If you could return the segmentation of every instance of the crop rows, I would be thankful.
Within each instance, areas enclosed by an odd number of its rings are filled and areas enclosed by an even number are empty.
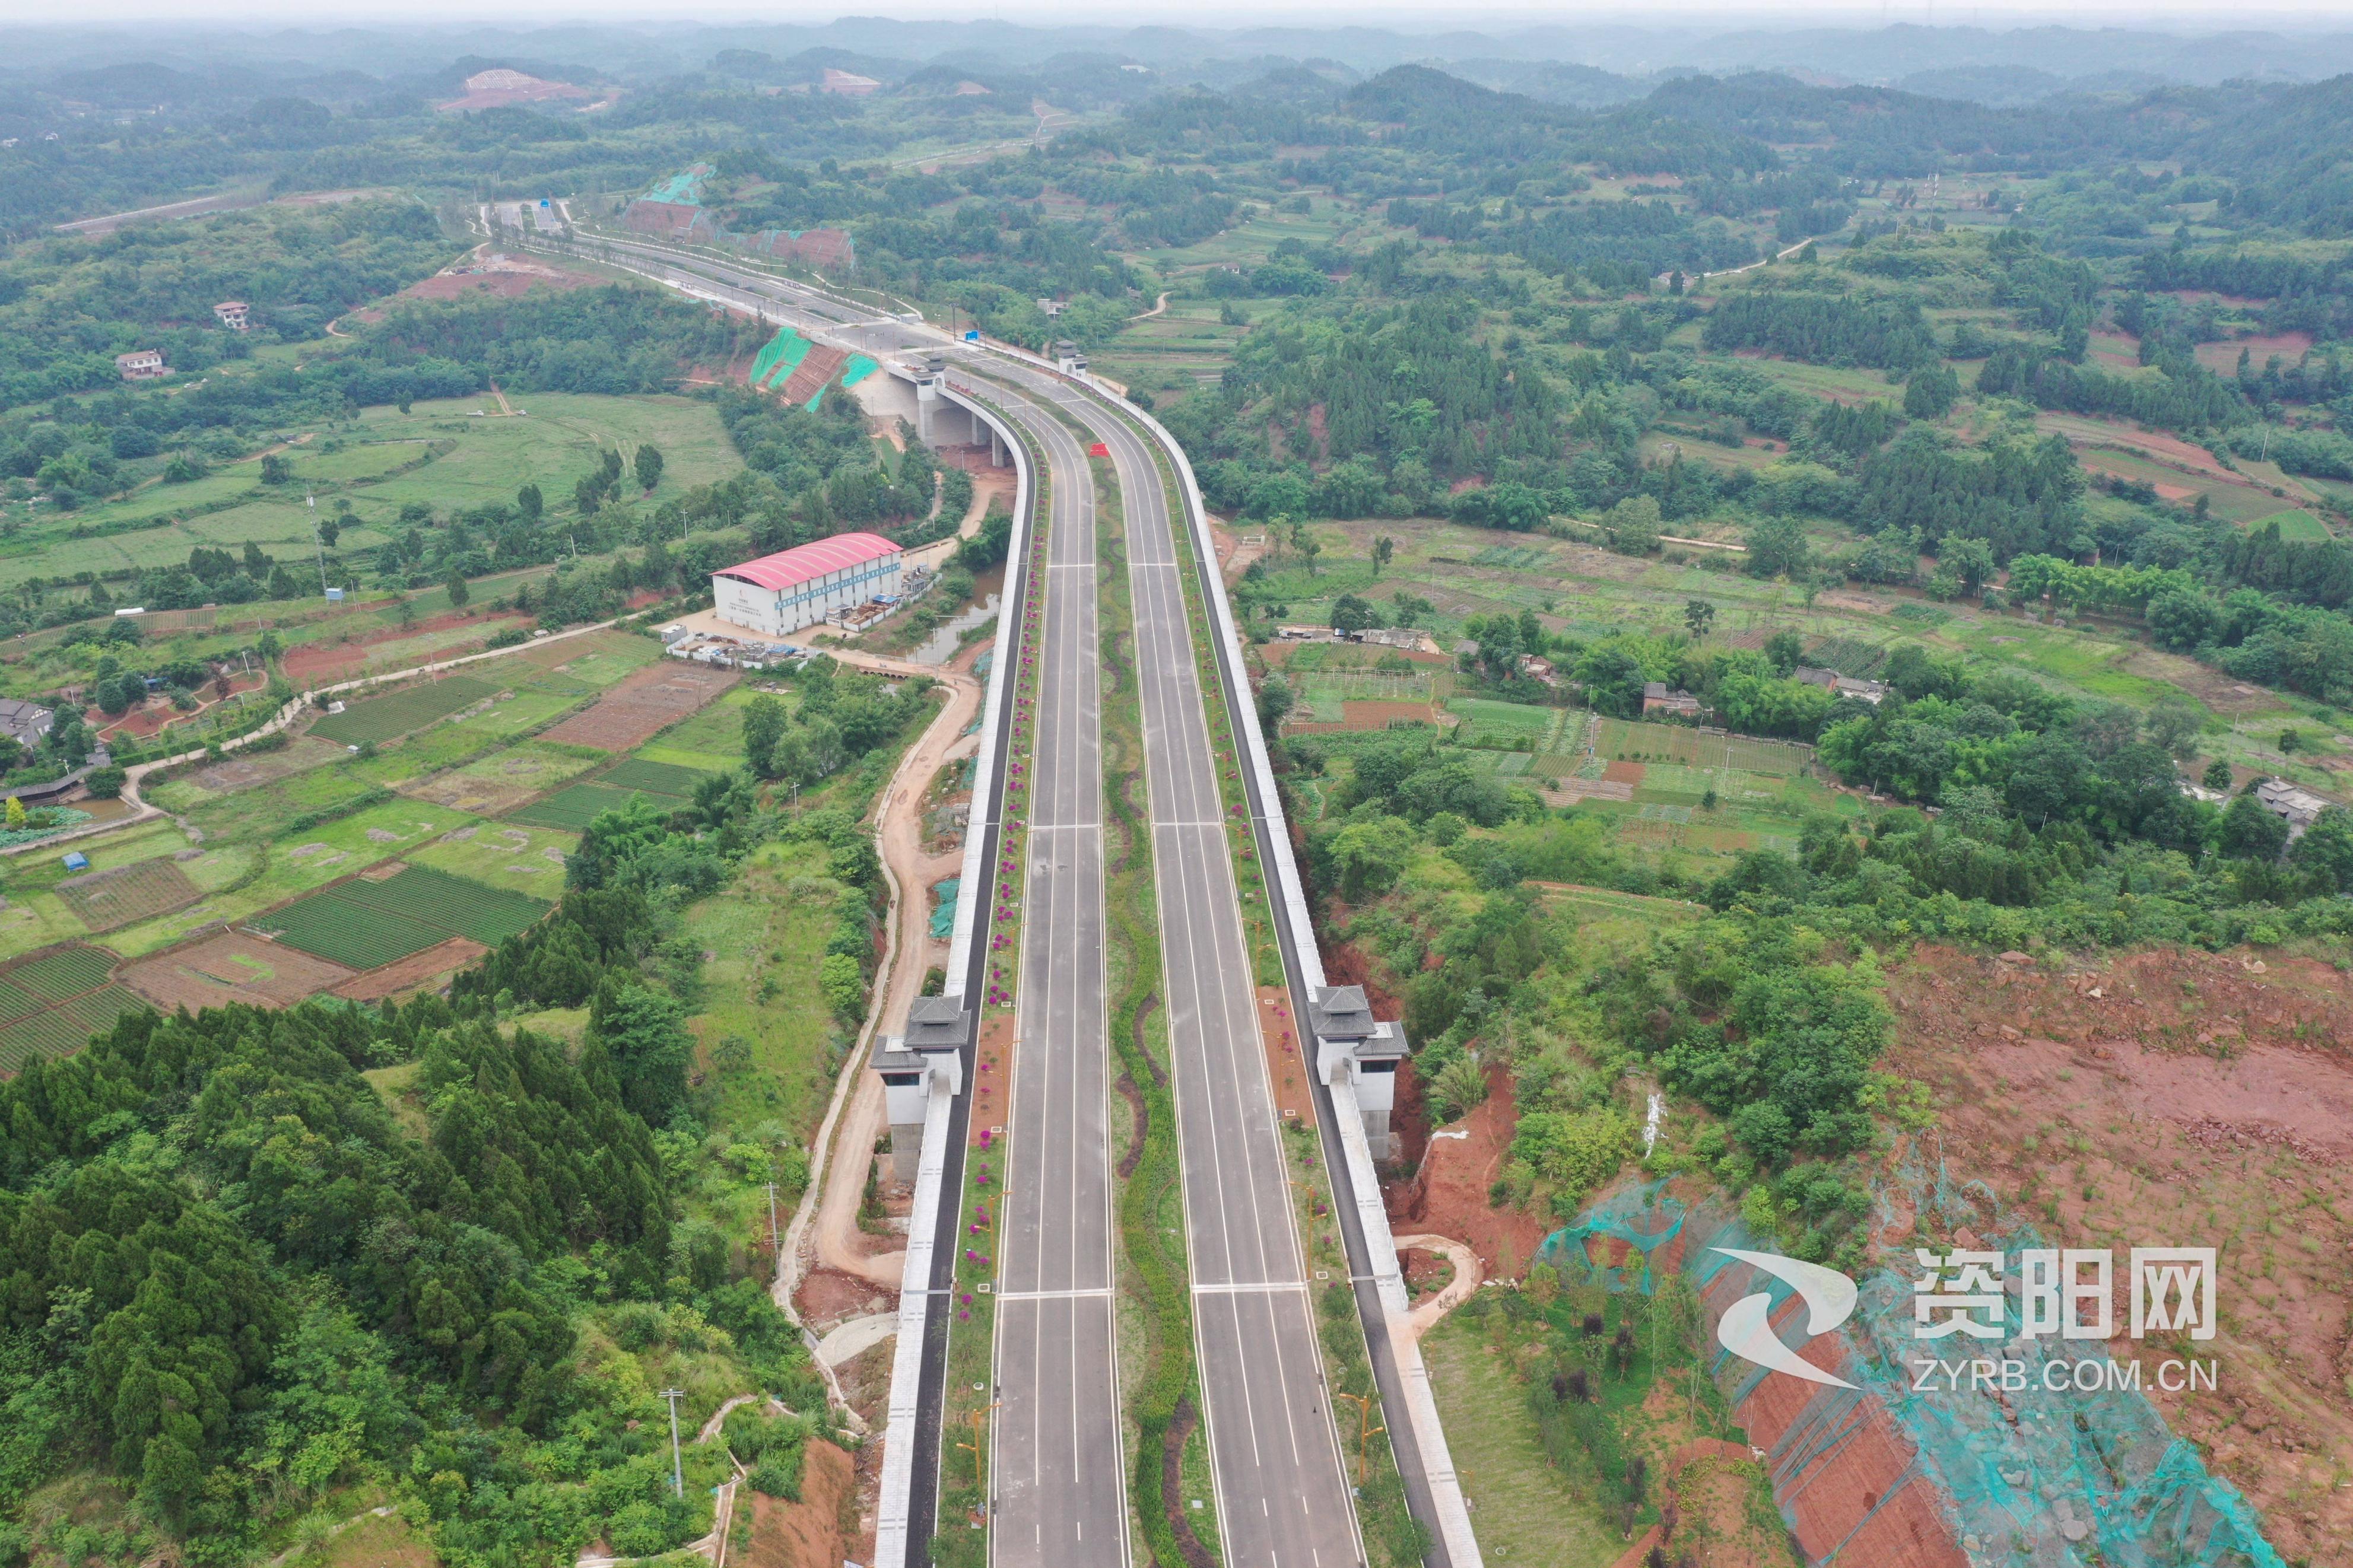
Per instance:
[[[313,734],[342,744],[380,743],[391,741],[496,694],[498,687],[466,676],[452,676],[353,705],[342,713],[328,715],[313,726]]]
[[[121,986],[109,985],[16,1020],[0,1028],[0,1074],[17,1074],[37,1058],[63,1057],[81,1048],[93,1036],[110,1030],[120,1015],[146,1006],[144,1002]]]
[[[510,819],[525,825],[577,831],[585,828],[602,812],[622,810],[641,793],[635,790],[614,788],[602,784],[581,784],[567,788],[511,814]]]
[[[46,1002],[58,1002],[104,984],[111,972],[115,955],[100,949],[76,945],[20,965],[7,972],[6,979]]]
[[[201,897],[201,891],[172,859],[159,858],[113,870],[68,879],[56,888],[58,897],[92,933],[110,931],[182,908]]]
[[[257,921],[271,929],[283,945],[359,970],[372,969],[458,936],[494,945],[533,923],[549,907],[544,901],[428,868],[411,867],[383,883],[354,879],[294,902]]]
[[[373,910],[415,920],[492,945],[530,927],[551,907],[544,900],[427,868],[409,867],[385,882],[352,881],[332,889],[332,896]]]
[[[695,787],[710,775],[701,770],[632,757],[612,769],[595,782],[611,788],[638,791],[682,799],[690,799]]]

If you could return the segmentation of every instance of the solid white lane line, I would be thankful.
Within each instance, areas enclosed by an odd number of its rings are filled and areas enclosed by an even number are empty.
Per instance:
[[[1209,1283],[1196,1283],[1191,1288],[1195,1294],[1234,1294],[1304,1292],[1307,1289],[1306,1281],[1289,1281]]]

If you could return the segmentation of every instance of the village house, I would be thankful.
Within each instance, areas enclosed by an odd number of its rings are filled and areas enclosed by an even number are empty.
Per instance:
[[[1889,689],[1884,683],[1846,676],[1833,668],[1797,666],[1792,672],[1790,679],[1831,691],[1838,697],[1858,700],[1876,707],[1883,701]]]
[[[1679,689],[1671,690],[1663,682],[1652,681],[1644,685],[1642,711],[1645,718],[1660,715],[1674,718],[1698,719],[1704,712],[1703,705],[1694,694]]]
[[[2310,827],[2320,813],[2334,803],[2314,793],[2284,780],[2274,778],[2259,782],[2253,791],[2258,803],[2288,822],[2291,843]]]

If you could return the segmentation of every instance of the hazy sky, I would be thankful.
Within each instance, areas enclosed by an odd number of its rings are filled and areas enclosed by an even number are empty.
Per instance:
[[[1785,0],[1649,0],[1648,4],[1561,5],[1556,0],[1477,0],[1472,5],[1409,4],[1397,0],[1134,0],[1108,8],[1094,0],[922,0],[902,5],[861,6],[850,14],[1113,26],[1155,23],[1219,26],[1342,23],[1426,31],[1577,22],[1691,26],[1942,24],[1999,26],[2043,24],[2138,27],[2200,32],[2269,27],[2296,30],[2353,28],[2353,5],[2347,0],[2269,0],[2243,9],[2221,9],[2213,0],[2064,0],[2039,5],[2012,0],[1818,0],[1795,12]],[[458,0],[13,0],[0,9],[5,23],[80,25],[143,20],[217,21],[237,26],[330,27],[398,20],[532,26],[571,21],[676,23],[687,20],[822,24],[843,11],[757,0],[502,0],[494,8]]]

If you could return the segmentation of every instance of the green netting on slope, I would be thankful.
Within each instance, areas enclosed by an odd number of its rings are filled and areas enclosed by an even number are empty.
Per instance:
[[[790,327],[783,327],[758,353],[747,378],[747,385],[756,389],[773,382],[779,383],[789,378],[813,346]]]
[[[930,922],[930,935],[935,940],[945,940],[952,936],[959,897],[960,879],[952,877],[934,884],[933,890],[935,901]]]
[[[692,205],[700,204],[704,179],[710,172],[709,166],[698,163],[681,173],[669,176],[648,192],[644,199],[659,203]]]
[[[852,354],[846,363],[839,378],[839,384],[846,389],[853,385],[880,368],[876,362],[861,354]],[[813,413],[819,409],[826,388],[821,386],[803,405],[807,410]]]
[[[1811,1387],[1767,1457],[1780,1509],[1816,1562],[1865,1568],[1919,1501],[1920,1484],[1972,1564],[2057,1568],[2283,1568],[2251,1504],[2230,1482],[2207,1472],[2197,1448],[2174,1436],[2146,1395],[2125,1388],[2046,1393],[2044,1365],[2105,1357],[2097,1342],[1916,1340],[1912,1302],[1919,1270],[1907,1245],[1882,1248],[1881,1265],[1861,1279],[1854,1318],[1837,1333],[1846,1351],[1837,1368],[1856,1388]],[[1778,1250],[1710,1204],[1689,1209],[1654,1183],[1609,1194],[1544,1245],[1544,1260],[1597,1272],[1614,1289],[1654,1289],[1662,1271],[1679,1267],[1702,1294],[1711,1325],[1734,1300],[1760,1290],[1769,1295],[1784,1338],[1804,1346],[1801,1306],[1795,1329],[1782,1315],[1792,1288],[1715,1249]],[[1905,1170],[1880,1197],[1879,1226],[1917,1213],[1944,1230],[1968,1226],[2009,1259],[2042,1240],[2030,1224],[2003,1225],[1989,1189],[1951,1184],[1939,1168]],[[2020,1362],[2027,1392],[1999,1398],[1968,1386],[1915,1391],[1914,1362],[1980,1358]],[[1770,1373],[1719,1349],[1711,1369],[1736,1411],[1743,1409]],[[1834,1497],[1841,1466],[1873,1474],[1873,1489],[1842,1504]],[[2008,1331],[2018,1326],[2017,1278],[2006,1269]]]

